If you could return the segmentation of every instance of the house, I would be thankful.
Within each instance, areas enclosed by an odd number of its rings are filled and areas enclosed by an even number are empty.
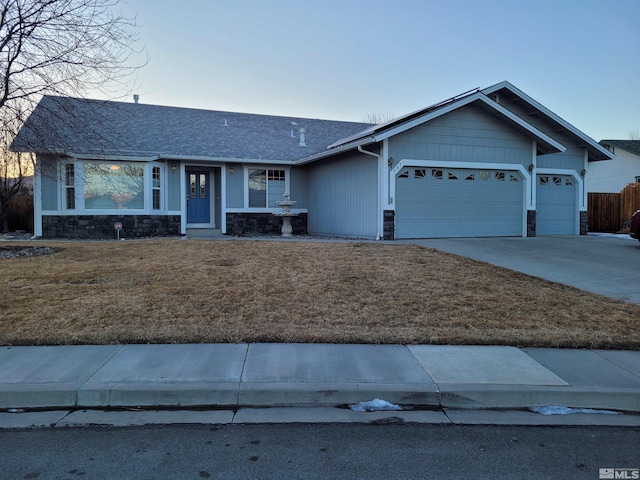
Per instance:
[[[599,143],[616,156],[612,161],[594,163],[589,169],[587,175],[587,187],[589,192],[606,193],[617,193],[622,191],[628,184],[640,182],[640,140],[603,140]]]
[[[215,228],[232,235],[254,232],[277,232],[281,220],[274,216],[284,192],[297,202],[293,232],[375,239],[483,236],[529,236],[553,234],[586,234],[587,224],[585,174],[590,164],[615,157],[610,151],[506,81],[484,89],[476,89],[378,125],[323,120],[190,109],[128,103],[44,96],[12,143],[13,150],[37,153],[35,189],[35,235],[41,237],[113,237],[113,225],[120,221],[127,236],[182,234],[194,228]]]

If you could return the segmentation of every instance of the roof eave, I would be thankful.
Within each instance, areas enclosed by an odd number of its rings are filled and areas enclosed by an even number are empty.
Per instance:
[[[342,153],[357,149],[360,145],[361,146],[367,145],[378,142],[374,137],[368,137],[361,140],[335,147],[311,156],[303,158],[294,162],[297,165],[302,165],[333,156]]]
[[[507,81],[503,81],[480,91],[486,95],[491,94],[503,89],[506,89],[523,100],[528,103],[542,114],[559,124],[571,134],[585,143],[585,147],[589,152],[590,160],[598,161],[601,160],[607,160],[615,158],[610,152],[600,145],[593,139],[566,121]]]

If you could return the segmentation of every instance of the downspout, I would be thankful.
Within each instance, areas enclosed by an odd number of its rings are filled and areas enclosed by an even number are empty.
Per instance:
[[[361,145],[357,146],[357,150],[361,153],[375,157],[378,161],[377,164],[378,176],[380,176],[380,161],[381,155],[363,149]],[[383,238],[383,234],[380,230],[380,220],[382,212],[378,212],[378,217],[380,217],[378,221],[378,225],[377,226],[378,232],[376,236],[376,240],[379,240]],[[382,179],[378,178],[378,200],[376,203],[376,209],[378,209],[380,205],[381,191],[381,183]]]

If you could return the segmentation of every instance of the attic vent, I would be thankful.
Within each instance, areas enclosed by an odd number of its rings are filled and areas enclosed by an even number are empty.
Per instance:
[[[306,129],[304,128],[300,128],[299,131],[300,136],[299,141],[299,146],[301,146],[306,147],[305,138]]]

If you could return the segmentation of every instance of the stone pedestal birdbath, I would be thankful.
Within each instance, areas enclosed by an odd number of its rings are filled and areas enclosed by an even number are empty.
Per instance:
[[[292,212],[290,208],[298,202],[294,201],[290,201],[288,193],[283,194],[284,200],[282,201],[277,201],[276,204],[283,208],[281,212],[276,213],[272,214],[277,217],[282,217],[282,221],[281,236],[286,238],[294,236],[292,234],[293,231],[291,223],[291,217],[297,216],[300,214],[297,212]]]

